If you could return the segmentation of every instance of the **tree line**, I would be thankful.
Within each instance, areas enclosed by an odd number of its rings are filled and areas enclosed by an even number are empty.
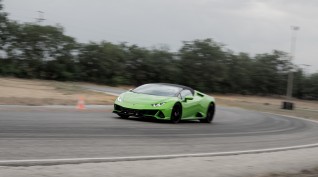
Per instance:
[[[254,56],[244,53],[234,53],[223,45],[211,39],[205,39],[189,41],[185,41],[177,52],[172,52],[165,47],[149,48],[123,43],[116,44],[105,41],[100,42],[80,43],[70,36],[65,35],[62,26],[45,26],[33,23],[21,23],[8,19],[7,15],[3,10],[3,6],[0,0],[0,76],[43,79],[65,81],[84,81],[112,85],[137,85],[154,82],[161,82],[183,84],[205,92],[232,93],[266,95],[282,95],[286,93],[288,71],[293,68],[295,78],[293,95],[299,98],[318,99],[318,72],[307,76],[302,69],[290,63],[288,53],[275,50],[269,53],[258,54]]]

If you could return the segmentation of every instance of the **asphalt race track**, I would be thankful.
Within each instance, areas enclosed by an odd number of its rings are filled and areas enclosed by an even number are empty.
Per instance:
[[[285,147],[318,143],[318,124],[309,121],[244,110],[236,108],[217,107],[216,115],[213,124],[200,123],[196,121],[182,122],[178,124],[133,118],[129,119],[120,119],[117,115],[110,113],[110,107],[78,111],[73,108],[51,108],[47,107],[33,108],[0,108],[0,160],[56,159],[63,158],[86,158],[117,157],[198,153],[222,152]]]

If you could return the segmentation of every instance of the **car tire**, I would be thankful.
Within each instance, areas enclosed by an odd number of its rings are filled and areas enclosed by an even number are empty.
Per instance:
[[[171,114],[171,122],[175,124],[180,122],[182,115],[182,107],[180,103],[176,103],[173,107]]]
[[[121,114],[117,114],[121,117],[120,118],[126,119],[130,117],[127,115]]]
[[[211,123],[213,120],[215,112],[215,107],[214,103],[210,103],[210,105],[209,105],[205,119],[200,119],[200,122],[207,123]]]

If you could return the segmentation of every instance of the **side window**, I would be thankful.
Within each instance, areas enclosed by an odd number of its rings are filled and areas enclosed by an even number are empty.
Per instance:
[[[182,90],[180,93],[181,99],[183,100],[186,96],[191,95],[192,95],[192,92],[189,90]]]

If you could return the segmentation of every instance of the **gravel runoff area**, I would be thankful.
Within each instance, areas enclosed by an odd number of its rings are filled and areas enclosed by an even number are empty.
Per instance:
[[[86,104],[99,104],[103,105],[108,104],[112,104],[116,98],[116,96],[99,93],[83,89],[80,85],[80,83],[64,82],[51,81],[41,80],[33,80],[10,78],[0,78],[0,105],[27,105],[31,106],[52,105],[76,105],[79,99],[79,98],[83,98]]]
[[[147,177],[151,176],[158,177],[176,177],[180,176],[185,177],[208,177],[294,177],[312,177],[317,176],[304,169],[312,169],[316,167],[318,163],[318,147],[314,148],[265,153],[255,154],[246,154],[229,156],[198,157],[155,160],[128,161],[120,162],[92,163],[45,166],[35,166],[25,167],[21,166],[17,167],[0,166],[0,177],[7,177],[60,177],[65,176],[70,177],[96,177],[100,176],[115,177],[129,176],[130,177]]]

